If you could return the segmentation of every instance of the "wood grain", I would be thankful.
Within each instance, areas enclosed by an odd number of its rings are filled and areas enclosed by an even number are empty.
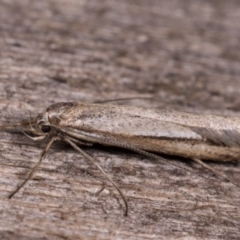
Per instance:
[[[87,102],[126,97],[151,97],[151,99],[124,101],[124,104],[148,107],[175,109],[183,111],[204,112],[239,116],[240,73],[239,62],[240,5],[238,1],[187,1],[183,0],[165,1],[152,0],[120,1],[47,0],[39,1],[22,0],[22,1],[0,1],[0,121],[15,122],[41,112],[52,103],[63,101],[80,101]],[[22,133],[0,131],[0,239],[187,239],[239,239],[240,221],[240,189],[211,175],[189,160],[167,157],[169,161],[191,169],[194,173],[169,165],[160,164],[155,161],[121,149],[96,146],[85,148],[117,183],[128,199],[130,210],[128,217],[123,217],[123,204],[117,192],[101,175],[98,170],[88,164],[83,158],[67,145],[62,143],[54,144],[33,180],[10,201],[7,197],[25,177],[27,173],[38,159],[46,143],[35,143],[25,137]],[[209,163],[216,169],[224,173],[236,182],[240,182],[240,167],[238,163]],[[104,191],[98,193],[104,185]]]

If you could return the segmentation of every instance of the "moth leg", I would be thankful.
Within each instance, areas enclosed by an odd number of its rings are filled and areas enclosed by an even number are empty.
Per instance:
[[[44,133],[40,132],[39,132],[34,128],[32,126],[31,122],[29,122],[30,127],[29,131],[35,135],[40,136],[46,135]]]
[[[98,191],[97,190],[96,196],[99,196],[104,190],[106,188],[105,184],[103,184],[101,189]]]
[[[76,150],[90,162],[98,168],[101,172],[112,184],[118,192],[122,198],[123,201],[125,205],[125,211],[124,215],[127,216],[128,212],[128,204],[126,199],[124,195],[118,186],[105,172],[99,164],[95,162],[95,161],[90,155],[85,152],[75,144],[72,140],[67,137],[64,137],[63,140],[67,142]]]
[[[44,133],[40,132],[39,132],[35,129],[31,127],[30,127],[29,131],[35,135],[40,136],[46,135]]]
[[[34,141],[40,141],[45,139],[46,137],[46,135],[42,135],[37,137],[32,137],[27,134],[23,131],[22,131],[24,134],[25,135],[29,138]]]
[[[37,169],[41,163],[44,159],[46,155],[47,152],[53,143],[54,141],[58,140],[57,138],[53,137],[49,142],[43,151],[42,150],[41,156],[39,160],[32,169],[29,173],[26,179],[17,187],[15,191],[14,191],[9,195],[9,199],[10,199],[25,185],[32,177],[34,173]]]
[[[219,176],[226,180],[227,181],[238,187],[240,187],[240,186],[229,178],[224,174],[216,170],[205,163],[201,160],[196,158],[191,159],[200,165],[204,168],[209,170],[214,174],[217,176]]]

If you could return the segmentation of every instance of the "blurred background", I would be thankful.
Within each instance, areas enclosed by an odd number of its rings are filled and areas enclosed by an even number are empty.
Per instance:
[[[150,0],[116,1],[112,0],[96,1],[68,1],[60,0],[26,1],[12,1],[2,0],[0,7],[0,96],[1,100],[22,101],[36,107],[45,107],[53,102],[66,101],[85,101],[102,100],[126,97],[147,97],[156,98],[150,105],[156,107],[191,108],[201,110],[207,109],[238,110],[239,103],[240,41],[239,35],[240,5],[239,1],[200,1],[174,0],[168,1]],[[140,105],[149,104],[142,100]]]

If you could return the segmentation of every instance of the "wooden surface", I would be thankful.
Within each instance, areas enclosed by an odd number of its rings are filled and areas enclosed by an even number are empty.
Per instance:
[[[240,116],[239,108],[240,80],[240,1],[178,1],[141,0],[137,1],[122,0],[90,1],[71,0],[11,1],[0,1],[0,121],[18,121],[29,116],[38,114],[51,104],[62,101],[80,101],[89,102],[126,97],[150,97],[152,99],[125,101],[125,104],[147,107],[176,109],[197,112],[207,112]],[[33,142],[21,133],[1,131],[0,137],[0,239],[200,239],[239,239],[240,223],[240,189],[224,181],[186,160],[169,157],[175,164],[191,169],[197,174],[169,165],[164,165],[142,156],[120,149],[97,146],[85,148],[117,183],[126,196],[130,208],[129,217],[123,217],[123,203],[115,189],[102,176],[97,169],[90,165],[78,154],[66,144],[59,143],[54,145],[32,181],[11,200],[7,197],[21,182],[39,157],[45,144]],[[236,182],[240,182],[240,167],[238,163],[226,164],[217,163],[210,165],[227,175]],[[98,195],[105,181],[105,189]]]

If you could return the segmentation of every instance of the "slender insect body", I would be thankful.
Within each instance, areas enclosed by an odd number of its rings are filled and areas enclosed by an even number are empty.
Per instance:
[[[62,130],[67,134],[80,138],[83,136],[93,138],[93,141],[104,144],[105,141],[110,142],[122,142],[131,144],[131,146],[144,150],[180,156],[188,158],[198,158],[206,160],[229,161],[240,159],[240,119],[236,117],[229,117],[214,115],[204,115],[163,110],[147,109],[125,106],[108,105],[75,103],[58,103],[49,107],[45,114],[49,124]]]
[[[123,194],[116,184],[94,160],[91,156],[84,152],[78,145],[90,145],[97,143],[109,146],[115,146],[128,149],[160,161],[167,161],[161,157],[152,153],[153,152],[162,153],[190,158],[216,174],[231,182],[226,176],[214,170],[200,160],[232,161],[240,159],[240,118],[235,117],[212,115],[204,115],[165,110],[147,109],[127,106],[91,104],[72,102],[67,103],[59,103],[51,105],[45,112],[37,117],[35,122],[30,123],[30,132],[37,137],[29,137],[35,141],[49,139],[49,141],[42,153],[40,159],[24,181],[9,197],[13,197],[27,182],[32,176],[45,157],[47,151],[56,140],[62,140],[68,143],[101,171],[104,176],[113,184],[123,199],[125,206],[125,215],[127,215],[128,209],[127,202]],[[31,127],[31,123],[33,123],[36,128]]]

